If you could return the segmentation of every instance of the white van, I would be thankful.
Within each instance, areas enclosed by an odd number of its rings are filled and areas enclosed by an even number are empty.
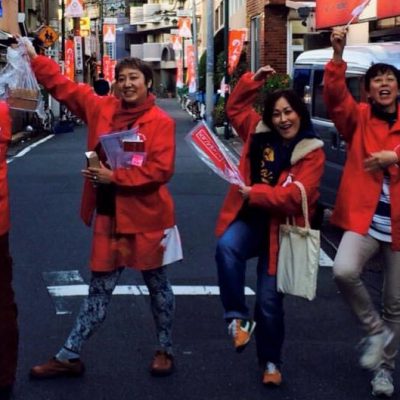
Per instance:
[[[324,174],[321,184],[321,203],[325,206],[330,207],[334,205],[337,190],[346,156],[346,145],[335,128],[333,122],[329,119],[323,98],[323,80],[324,66],[332,57],[333,52],[332,48],[307,51],[298,56],[295,62],[293,74],[293,89],[302,97],[308,105],[315,128],[325,144],[326,162]],[[371,65],[377,63],[385,63],[393,65],[400,69],[400,42],[388,42],[384,43],[371,43],[363,45],[353,45],[345,47],[343,58],[347,63],[346,79],[349,90],[357,101],[366,101],[366,94],[364,88],[364,74]]]

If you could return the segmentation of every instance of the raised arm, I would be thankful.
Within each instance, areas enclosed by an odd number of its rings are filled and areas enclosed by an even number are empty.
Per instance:
[[[261,118],[258,113],[254,110],[253,105],[257,97],[259,90],[262,86],[266,78],[275,73],[274,69],[267,65],[267,66],[262,67],[254,74],[249,72],[244,74],[240,79],[229,98],[227,105],[227,115],[234,128],[242,139],[246,140],[247,136],[255,127]]]
[[[97,97],[90,85],[84,84],[80,84],[73,82],[61,74],[59,65],[47,57],[38,55],[32,45],[26,44],[29,57],[31,58],[31,62],[32,68],[39,83],[43,85],[48,92],[55,98],[66,105],[70,110],[74,114],[86,122],[87,122],[87,112],[90,107],[93,107],[97,100]]]
[[[331,42],[333,49],[333,56],[331,61],[329,61],[325,67],[324,80],[324,100],[327,106],[328,112],[338,131],[346,141],[350,141],[357,125],[359,112],[357,103],[350,93],[346,85],[345,74],[347,66],[343,59],[343,53],[345,45],[347,31],[343,27],[333,28],[331,36]]]

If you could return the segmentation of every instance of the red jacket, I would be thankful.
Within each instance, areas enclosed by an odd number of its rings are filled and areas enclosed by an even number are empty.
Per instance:
[[[10,226],[8,189],[7,176],[7,172],[6,153],[9,142],[11,138],[11,118],[10,120],[8,105],[4,102],[0,102],[0,236],[8,232]]]
[[[265,208],[270,211],[270,220],[268,236],[269,240],[269,262],[268,271],[271,275],[276,273],[277,263],[277,257],[279,249],[279,225],[283,223],[287,215],[296,216],[296,223],[304,227],[304,220],[302,216],[301,201],[301,195],[297,185],[291,184],[283,185],[291,174],[291,179],[301,181],[306,189],[311,216],[313,215],[319,194],[318,188],[323,171],[325,156],[322,149],[323,143],[320,139],[303,139],[295,147],[292,154],[290,167],[282,172],[275,187],[264,184],[256,184],[252,186],[249,197],[249,204]],[[252,134],[268,134],[269,129],[262,121],[260,116],[252,107],[263,83],[252,80],[253,73],[246,73],[241,78],[229,98],[227,108],[228,116],[233,126],[239,135],[244,141],[244,145],[239,167],[246,184],[250,186],[250,171],[249,148]],[[238,190],[238,186],[231,185],[218,219],[216,230],[217,236],[222,235],[227,228],[235,219],[243,204],[243,200]]]
[[[116,228],[118,233],[131,234],[165,229],[175,225],[174,204],[166,185],[174,173],[175,145],[175,122],[162,110],[155,105],[137,120],[135,124],[146,138],[146,148],[147,156],[144,165],[140,167],[124,168],[117,168],[113,174],[113,181],[117,184],[116,203]],[[59,67],[55,62],[43,56],[37,56],[32,61],[32,66],[38,80],[56,99],[66,104],[68,108],[88,125],[87,149],[93,151],[99,140],[99,136],[111,131],[112,117],[119,106],[120,100],[113,96],[106,96],[102,97],[95,94],[92,87],[88,85],[75,83],[60,74]],[[81,209],[81,217],[88,226],[91,222],[96,202],[96,192],[89,181],[85,179]],[[84,156],[82,151],[82,161]]]
[[[347,143],[347,156],[331,222],[340,227],[363,235],[367,234],[369,228],[379,200],[383,181],[383,171],[371,172],[364,171],[363,163],[370,153],[384,150],[395,150],[400,157],[400,123],[399,119],[390,129],[387,122],[379,119],[372,114],[370,105],[365,103],[358,104],[348,91],[345,81],[346,62],[330,62],[325,66],[324,87],[324,97],[331,117],[341,135]],[[390,187],[392,234],[392,249],[400,251],[400,198],[400,173],[398,165],[393,165],[388,168],[390,176]],[[398,115],[400,115],[400,107],[398,107]]]

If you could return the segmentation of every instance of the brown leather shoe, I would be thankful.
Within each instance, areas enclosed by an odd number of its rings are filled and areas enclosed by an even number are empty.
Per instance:
[[[68,361],[61,361],[55,358],[52,358],[46,363],[32,367],[30,371],[30,377],[36,379],[43,379],[60,377],[62,376],[77,377],[81,376],[84,372],[84,364],[80,360]]]
[[[163,350],[157,350],[153,358],[152,362],[150,366],[150,373],[154,376],[166,376],[170,375],[173,371],[174,367],[174,360],[172,355]]]

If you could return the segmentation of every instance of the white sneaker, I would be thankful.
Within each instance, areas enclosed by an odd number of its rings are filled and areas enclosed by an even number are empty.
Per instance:
[[[382,359],[385,346],[389,344],[393,337],[393,332],[389,328],[385,327],[383,331],[379,333],[374,335],[368,336],[362,340],[361,345],[362,349],[362,354],[359,360],[361,367],[367,369],[371,370],[375,370],[380,364]]]
[[[383,368],[379,368],[381,369],[377,370],[371,382],[372,388],[372,394],[375,396],[382,396],[391,397],[394,391],[393,381],[392,374],[389,370]]]

